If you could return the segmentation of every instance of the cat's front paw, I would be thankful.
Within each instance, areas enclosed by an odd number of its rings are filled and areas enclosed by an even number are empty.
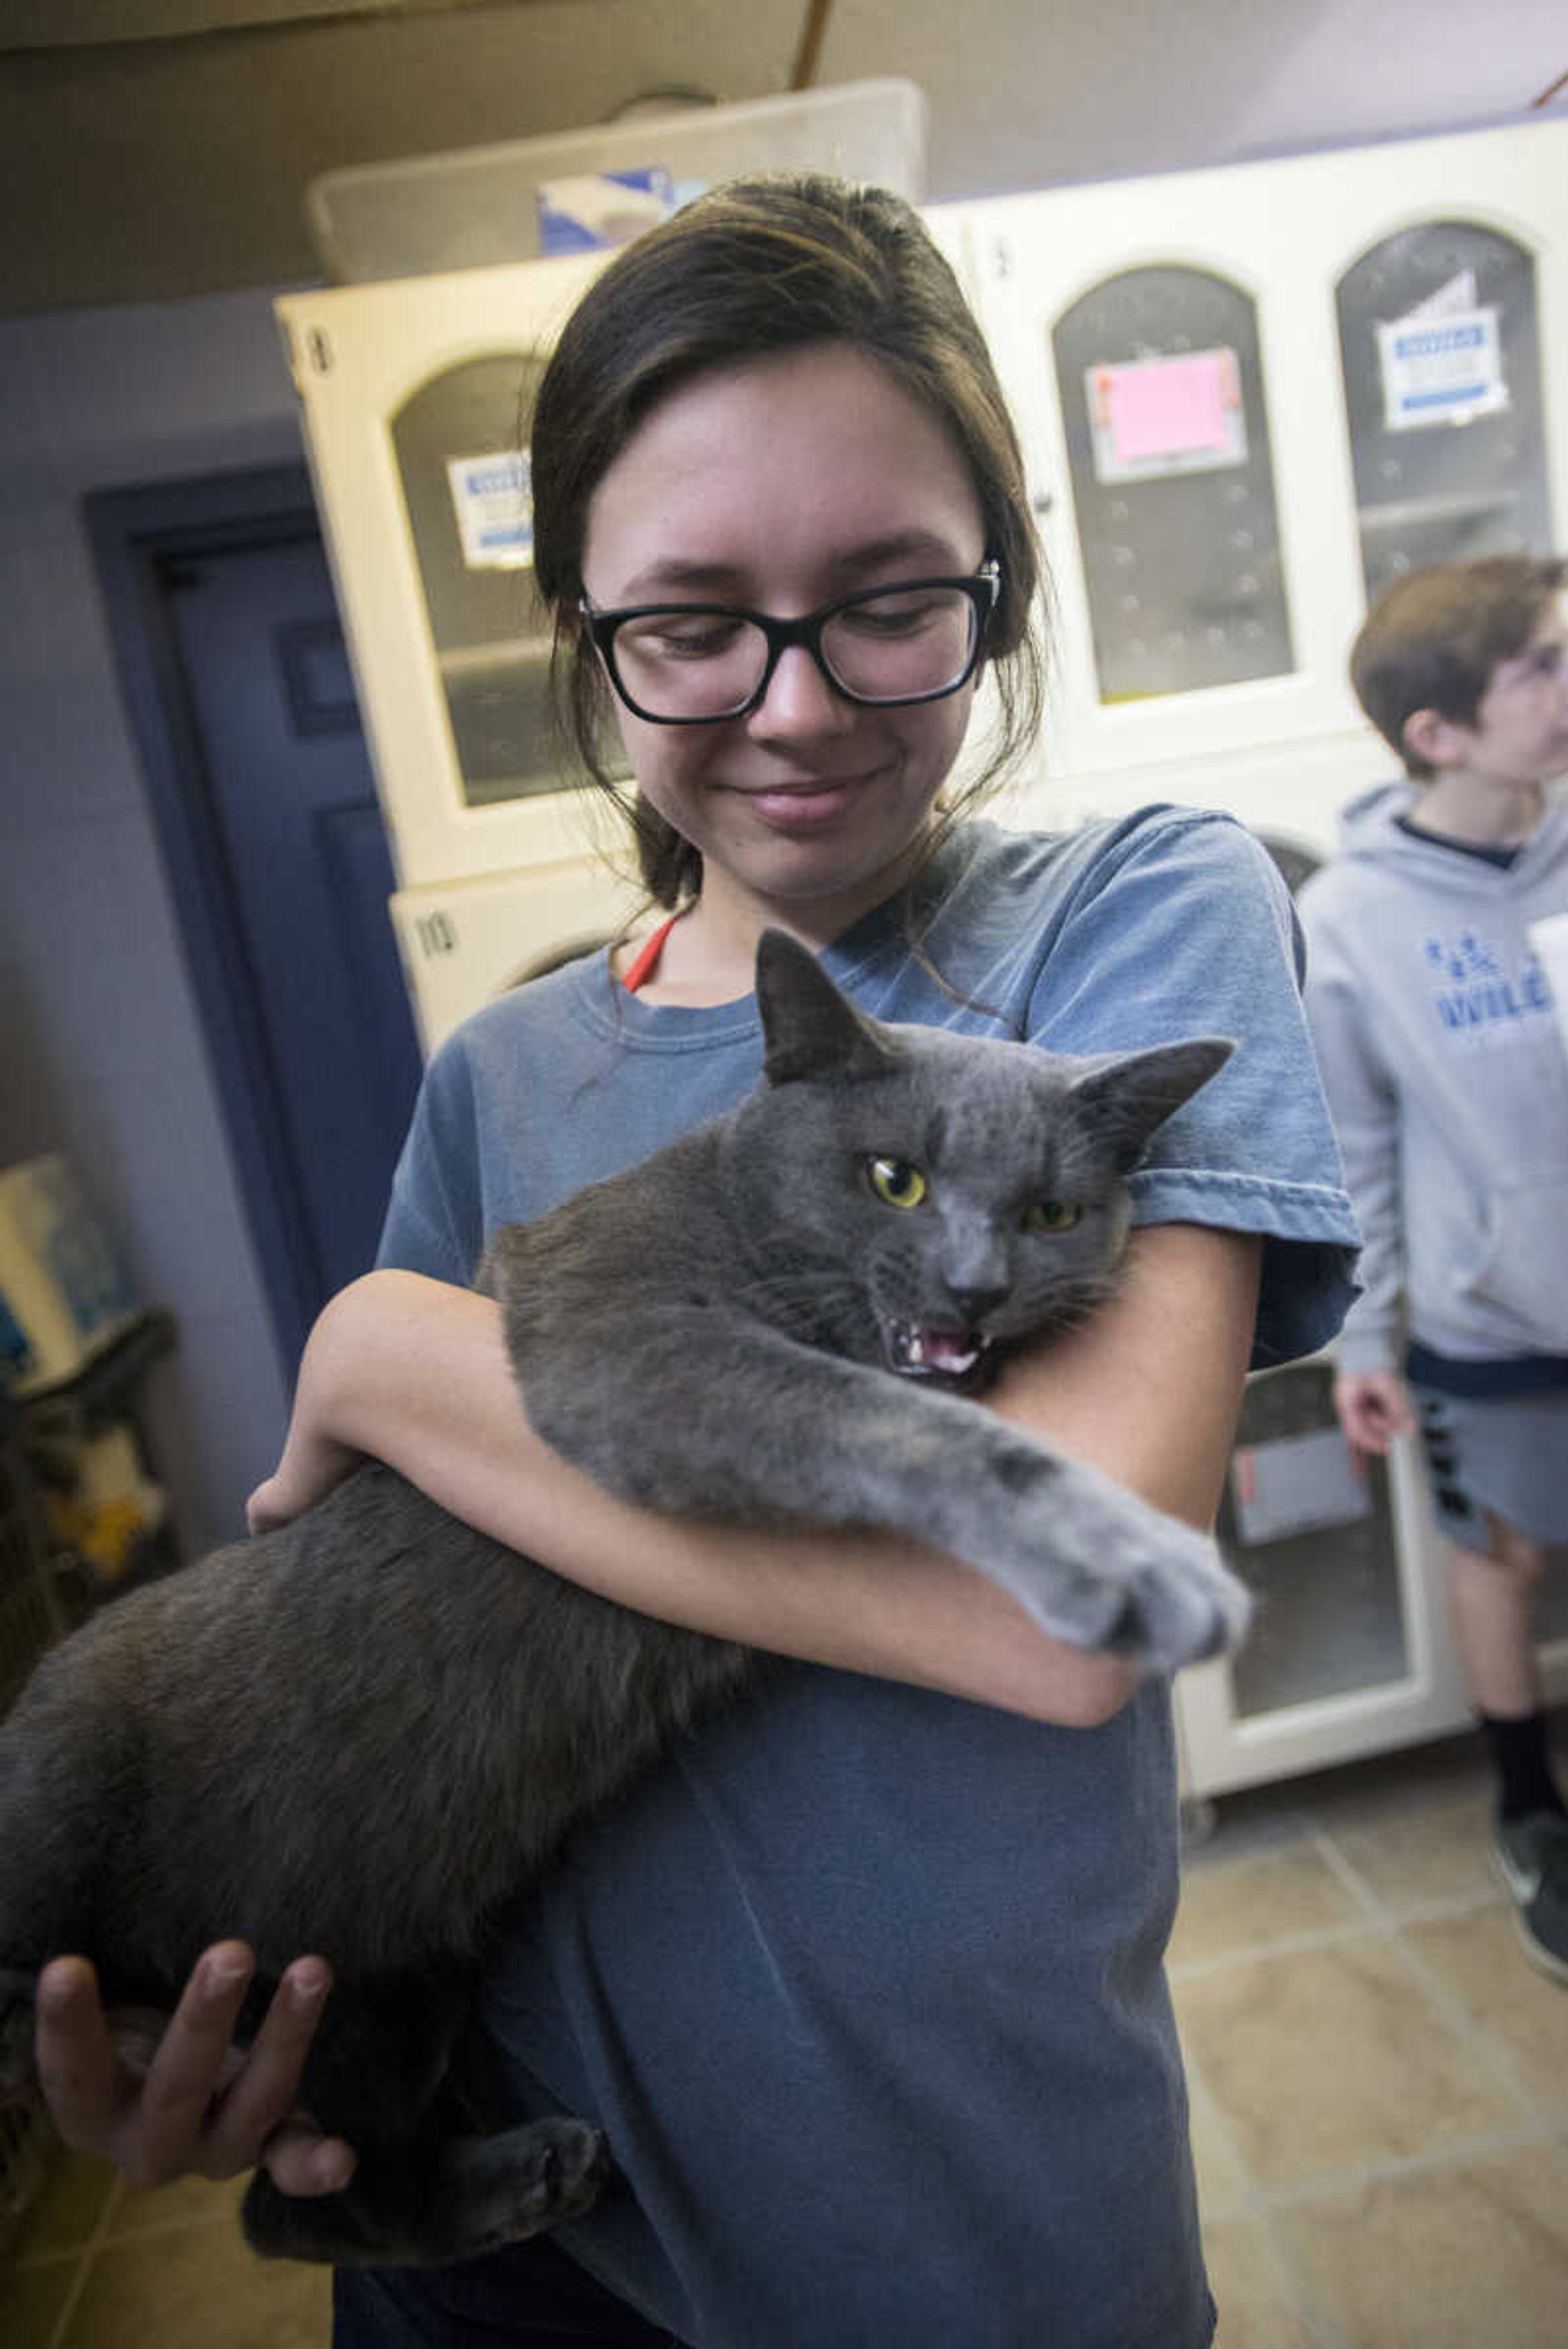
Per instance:
[[[604,2137],[586,2121],[566,2116],[537,2120],[489,2137],[467,2140],[446,2182],[448,2200],[461,2209],[462,2247],[454,2255],[462,2257],[524,2240],[587,2211],[617,2172]]]
[[[1147,1670],[1168,1671],[1236,1650],[1245,1638],[1251,1616],[1251,1597],[1245,1585],[1226,1567],[1216,1542],[1180,1524],[1162,1519],[1159,1553],[1135,1568],[1124,1592],[1117,1623],[1106,1645]]]
[[[1143,1503],[1092,1471],[1075,1470],[1070,1506],[1057,1495],[1039,1553],[1012,1576],[995,1566],[1044,1630],[1073,1646],[1123,1656],[1147,1671],[1171,1671],[1237,1647],[1246,1633],[1251,1609],[1251,1594],[1225,1565],[1214,1540]]]

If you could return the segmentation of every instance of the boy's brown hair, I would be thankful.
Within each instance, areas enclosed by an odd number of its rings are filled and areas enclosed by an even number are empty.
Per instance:
[[[1398,754],[1413,779],[1428,781],[1436,771],[1407,746],[1403,730],[1412,714],[1429,708],[1453,723],[1472,726],[1496,667],[1525,651],[1543,612],[1568,579],[1568,560],[1510,555],[1429,566],[1411,573],[1386,590],[1373,607],[1352,646],[1350,682],[1367,718]]]

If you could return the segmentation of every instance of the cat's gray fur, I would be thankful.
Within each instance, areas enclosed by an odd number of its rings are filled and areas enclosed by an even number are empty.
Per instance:
[[[254,1944],[263,1984],[302,1951],[324,1952],[337,1974],[303,2095],[315,2116],[361,2153],[348,2192],[290,2202],[260,2174],[246,2193],[245,2225],[258,2248],[291,2257],[393,2262],[465,2256],[587,2208],[609,2168],[597,2133],[570,2117],[477,2136],[432,2117],[449,2047],[495,1921],[586,1816],[611,1800],[706,1709],[741,1691],[760,1662],[744,1648],[660,1624],[598,1599],[455,1523],[386,1468],[368,1464],[304,1518],[112,1604],[41,1663],[0,1734],[0,2085],[28,2071],[33,1977],[52,1952],[87,1951],[116,1999],[166,2011],[199,1950],[226,1935]],[[659,1509],[727,1519],[882,1526],[941,1546],[1002,1580],[1053,1632],[1168,1668],[1216,1650],[1241,1629],[1246,1601],[1208,1542],[950,1391],[972,1334],[996,1346],[1081,1319],[1106,1293],[1127,1233],[1126,1176],[1156,1126],[1220,1065],[1230,1047],[1202,1040],[1110,1061],[1069,1061],[1030,1048],[864,1020],[801,947],[771,932],[758,953],[767,1074],[741,1107],[495,1244],[486,1265],[530,1417],[545,1438],[613,1491]],[[873,1157],[923,1168],[930,1189],[917,1211],[883,1204],[865,1176]],[[1075,1203],[1072,1229],[1024,1228],[1042,1201]],[[925,1375],[890,1376],[914,1354],[909,1330],[925,1329]]]

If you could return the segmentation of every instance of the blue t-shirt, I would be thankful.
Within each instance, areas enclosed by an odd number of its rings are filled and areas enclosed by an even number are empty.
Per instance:
[[[1100,1728],[1062,1730],[929,1692],[782,1661],[743,1704],[703,1728],[573,1846],[542,1893],[513,1920],[487,1982],[486,2019],[524,2110],[573,2109],[603,2125],[628,2183],[560,2239],[606,2284],[698,2349],[1199,2349],[1212,2330],[1194,2205],[1181,2071],[1161,1963],[1177,1894],[1176,1796],[1168,1687],[1154,1681]],[[1200,1032],[1238,1040],[1228,1067],[1163,1128],[1136,1184],[1137,1221],[1186,1220],[1265,1237],[1256,1361],[1278,1362],[1326,1342],[1345,1309],[1355,1233],[1299,1005],[1299,938],[1282,884],[1251,836],[1224,817],[1164,808],[1058,838],[965,826],[931,866],[924,949],[946,989],[910,955],[897,911],[873,912],[822,957],[846,991],[874,1015],[1032,1039],[1065,1052],[1118,1050]],[[398,1174],[380,1261],[462,1281],[497,1224],[527,1219],[741,1097],[761,1069],[755,1003],[666,1008],[625,994],[600,953],[487,1006],[435,1058]]]

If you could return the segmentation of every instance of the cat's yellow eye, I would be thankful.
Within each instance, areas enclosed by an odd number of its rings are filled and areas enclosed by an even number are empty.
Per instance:
[[[1080,1219],[1081,1209],[1077,1203],[1046,1200],[1033,1203],[1025,1211],[1023,1220],[1025,1230],[1050,1233],[1062,1233],[1072,1229]]]
[[[886,1204],[896,1208],[908,1210],[918,1206],[926,1198],[928,1187],[925,1176],[918,1168],[905,1162],[877,1155],[866,1161],[866,1177],[874,1194]]]

